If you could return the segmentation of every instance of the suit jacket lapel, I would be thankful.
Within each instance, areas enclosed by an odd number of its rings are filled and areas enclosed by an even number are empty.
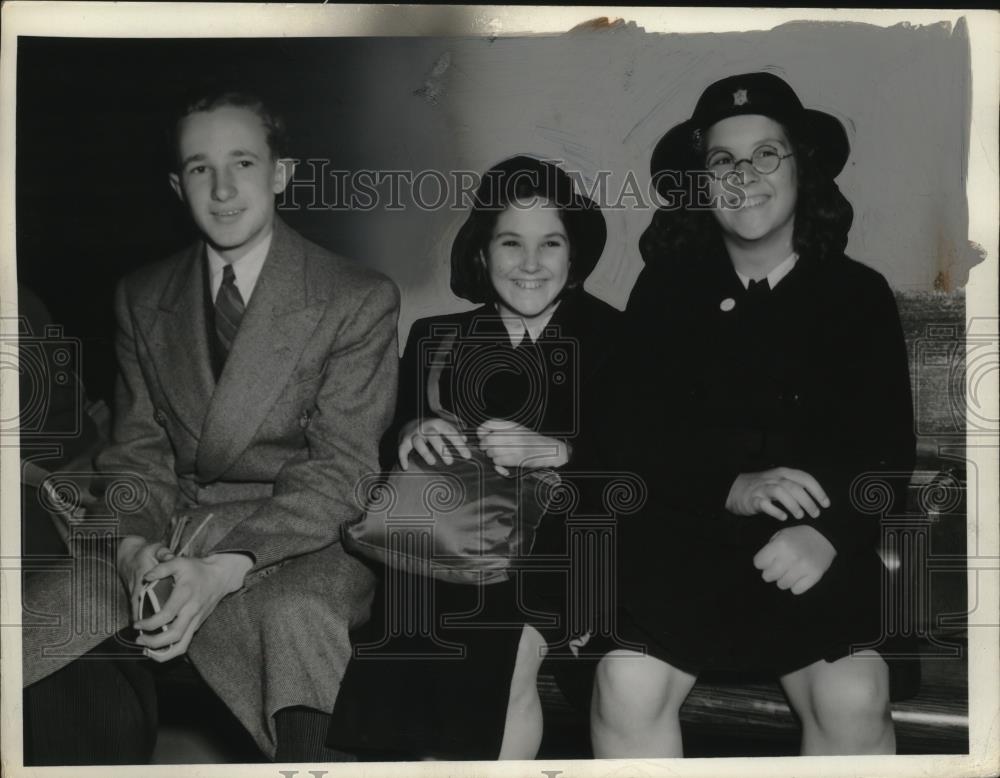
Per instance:
[[[310,307],[304,252],[294,233],[276,217],[271,246],[236,336],[207,413],[197,456],[197,472],[200,480],[214,481],[235,461],[251,442],[255,433],[286,385],[311,334],[326,308],[323,301],[315,301]]]
[[[149,317],[144,324],[149,334],[150,349],[159,374],[162,389],[177,417],[195,439],[199,436],[204,420],[207,404],[214,390],[215,381],[212,373],[207,338],[204,297],[203,246],[199,244],[191,249],[188,255],[177,267],[162,295],[155,310],[145,309],[139,313],[140,318]]]

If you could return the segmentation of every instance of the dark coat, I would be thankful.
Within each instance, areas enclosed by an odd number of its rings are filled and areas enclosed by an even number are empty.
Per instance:
[[[881,514],[889,510],[912,472],[915,448],[907,353],[893,295],[882,275],[844,255],[823,261],[805,255],[764,301],[756,302],[747,294],[724,252],[697,260],[647,265],[633,291],[628,310],[630,334],[607,378],[603,416],[596,424],[606,465],[638,472],[649,487],[646,509],[620,526],[621,602],[647,622],[664,621],[668,602],[698,601],[704,580],[717,587],[696,607],[671,610],[674,634],[711,626],[680,623],[706,609],[724,620],[722,598],[736,602],[760,582],[751,558],[783,524],[768,516],[742,517],[728,513],[723,506],[736,475],[785,465],[816,476],[832,502],[818,519],[801,519],[819,530],[838,551],[834,565],[809,598],[852,577],[851,590],[830,594],[827,603],[856,598],[877,616],[880,589],[876,556]],[[725,563],[717,562],[722,545],[733,550]],[[739,566],[740,576],[714,565]]]
[[[366,749],[414,757],[428,754],[465,759],[495,759],[500,750],[510,685],[523,623],[531,622],[555,645],[567,638],[565,569],[521,572],[512,580],[480,587],[419,578],[384,568],[371,620],[356,636],[356,655],[349,665],[331,722],[329,744],[347,750]],[[475,445],[474,428],[489,418],[512,419],[546,436],[568,441],[572,448],[570,461],[560,472],[571,481],[578,470],[589,470],[591,453],[578,425],[587,412],[591,387],[616,343],[620,313],[582,291],[566,295],[539,340],[514,346],[492,306],[419,320],[413,325],[401,363],[399,399],[395,419],[383,445],[383,463],[390,468],[396,460],[399,429],[412,419],[434,415],[427,401],[427,366],[446,334],[454,337],[451,366],[443,371],[440,382],[442,408],[461,417]],[[559,515],[548,514],[540,524],[532,554],[565,554],[565,527]],[[413,632],[415,624],[433,624],[434,636]],[[396,596],[406,610],[398,612]]]
[[[816,520],[808,519],[838,548],[860,542],[871,546],[877,521],[864,520],[849,498],[851,483],[864,472],[910,473],[915,457],[912,404],[906,348],[893,294],[882,275],[846,256],[820,262],[804,256],[771,293],[765,305],[754,306],[726,257],[714,257],[688,267],[647,266],[630,298],[628,317],[631,336],[610,380],[617,384],[617,398],[626,416],[606,414],[624,439],[611,449],[612,460],[634,466],[650,475],[650,510],[669,507],[677,516],[724,521],[724,503],[736,474],[780,466],[800,468],[816,476],[832,499],[831,510]],[[604,423],[605,441],[610,440],[612,423]]]
[[[218,384],[212,374],[206,325],[204,251],[202,244],[131,274],[119,286],[117,298],[119,376],[111,445],[98,457],[98,470],[107,481],[102,510],[94,511],[88,524],[115,533],[165,541],[173,515],[189,515],[189,535],[210,512],[213,516],[189,553],[193,555],[238,551],[254,558],[242,590],[224,599],[197,632],[188,650],[195,667],[269,754],[274,750],[273,713],[292,704],[327,710],[333,705],[341,673],[349,657],[348,626],[363,618],[373,586],[371,574],[339,546],[339,526],[360,513],[353,490],[361,477],[377,468],[377,442],[389,420],[395,395],[398,293],[392,282],[308,242],[277,219],[270,249]],[[74,594],[84,605],[58,627],[24,629],[24,684],[39,680],[128,624],[128,606],[110,563],[92,562],[93,585]],[[26,608],[68,616],[71,591],[58,573],[27,582]],[[79,565],[90,556],[83,545],[76,550]]]
[[[390,467],[395,460],[400,428],[413,419],[433,416],[427,397],[427,360],[447,334],[460,346],[453,366],[441,372],[441,404],[473,429],[490,417],[516,421],[543,435],[567,441],[573,448],[572,463],[580,462],[582,441],[580,426],[588,391],[616,345],[620,315],[614,308],[579,289],[566,294],[538,341],[521,354],[510,345],[508,333],[491,304],[463,312],[420,319],[413,324],[400,365],[400,382],[395,416],[383,441],[383,464]]]

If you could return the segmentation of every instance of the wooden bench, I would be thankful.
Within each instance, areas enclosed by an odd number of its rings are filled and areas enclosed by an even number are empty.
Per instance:
[[[698,682],[680,711],[687,756],[785,756],[798,754],[800,732],[798,723],[776,679],[727,677],[707,675]],[[965,654],[951,659],[922,660],[923,680],[918,696],[891,705],[899,754],[955,754],[968,752],[968,715]],[[591,758],[587,710],[570,705],[560,690],[550,668],[541,673],[539,685],[547,725],[539,758]]]
[[[897,301],[909,352],[918,440],[918,461],[910,489],[907,516],[886,520],[906,528],[908,518],[914,518],[911,528],[922,540],[904,551],[910,558],[902,559],[886,548],[885,561],[902,576],[917,572],[931,586],[921,594],[927,599],[910,615],[909,629],[921,636],[922,687],[915,697],[892,705],[899,754],[951,754],[968,752],[968,693],[965,615],[967,610],[965,490],[978,488],[966,472],[964,372],[965,302],[963,293],[897,293]],[[776,679],[707,676],[699,681],[680,712],[687,756],[793,755],[799,752],[799,726]],[[589,758],[587,710],[569,704],[556,683],[551,667],[543,667],[540,685],[547,726],[540,757]]]
[[[961,362],[965,326],[963,294],[903,293],[896,296],[909,349],[918,434],[918,465],[911,489],[910,512],[917,518],[926,541],[925,556],[908,562],[912,566],[938,565],[926,604],[910,627],[923,636],[922,686],[917,697],[892,705],[899,754],[962,753],[968,750],[968,704],[965,637],[962,615],[967,611],[964,559],[966,552],[965,491],[967,475],[964,458],[965,416]],[[776,680],[716,678],[702,678],[682,708],[686,753],[691,756],[792,755],[798,753],[799,727]],[[164,722],[155,758],[159,763],[258,762],[264,759],[224,708],[191,706],[182,689],[163,703]],[[590,758],[589,727],[585,703],[574,707],[567,702],[546,662],[539,681],[546,723],[541,758]],[[940,644],[957,646],[958,656],[946,657]],[[901,560],[901,575],[908,560]]]

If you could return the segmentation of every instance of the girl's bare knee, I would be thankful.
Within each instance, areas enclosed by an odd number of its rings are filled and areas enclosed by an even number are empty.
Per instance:
[[[838,730],[871,731],[874,735],[891,720],[887,665],[879,658],[853,657],[838,661],[813,677],[810,692],[812,712],[819,727],[825,731]]]
[[[672,711],[678,711],[694,682],[694,677],[660,660],[626,651],[614,651],[605,656],[598,665],[595,682],[595,714],[604,719],[619,719],[625,715],[649,720],[658,719]]]

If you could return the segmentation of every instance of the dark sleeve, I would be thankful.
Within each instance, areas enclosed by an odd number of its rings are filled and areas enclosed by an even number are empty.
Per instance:
[[[636,281],[620,325],[612,355],[601,372],[593,391],[595,412],[587,443],[591,452],[602,467],[634,473],[647,484],[651,505],[662,505],[697,514],[717,515],[724,507],[731,484],[740,471],[725,446],[710,433],[711,425],[690,411],[689,382],[691,366],[685,350],[688,344],[690,300],[685,296],[697,279],[686,276],[683,268],[661,264],[647,264]]]
[[[649,423],[653,409],[646,406],[650,398],[649,383],[654,380],[655,364],[646,358],[644,352],[650,326],[655,326],[643,301],[649,297],[656,281],[648,265],[641,273],[633,288],[626,310],[619,318],[607,355],[586,383],[581,394],[581,433],[573,442],[574,449],[572,461],[575,468],[584,466],[597,470],[634,472],[639,476],[646,459],[640,450],[644,443],[643,427]]]
[[[396,461],[399,442],[399,436],[403,426],[414,419],[429,415],[431,410],[427,407],[426,388],[426,371],[421,368],[421,354],[426,352],[428,339],[431,331],[431,319],[422,319],[414,322],[408,335],[403,355],[399,363],[399,382],[395,409],[392,421],[382,437],[380,445],[380,464],[385,469],[390,469]]]
[[[567,433],[555,436],[567,444],[569,459],[565,467],[590,471],[600,467],[599,442],[595,436],[594,425],[605,411],[601,385],[606,379],[607,365],[619,343],[622,314],[618,310],[585,292],[580,292],[574,331],[567,333],[575,342],[577,384],[571,390],[570,402],[574,405],[575,424]],[[558,390],[558,385],[549,388]]]
[[[815,476],[830,496],[832,506],[817,519],[803,520],[823,533],[837,549],[854,544],[872,545],[878,540],[879,515],[901,508],[915,462],[915,442],[912,399],[907,350],[894,296],[886,281],[879,275],[852,302],[853,320],[844,330],[844,339],[838,351],[843,363],[837,366],[836,397],[831,398],[831,409],[836,409],[828,427],[832,434],[827,444],[815,450],[815,461],[804,463],[802,467]]]

